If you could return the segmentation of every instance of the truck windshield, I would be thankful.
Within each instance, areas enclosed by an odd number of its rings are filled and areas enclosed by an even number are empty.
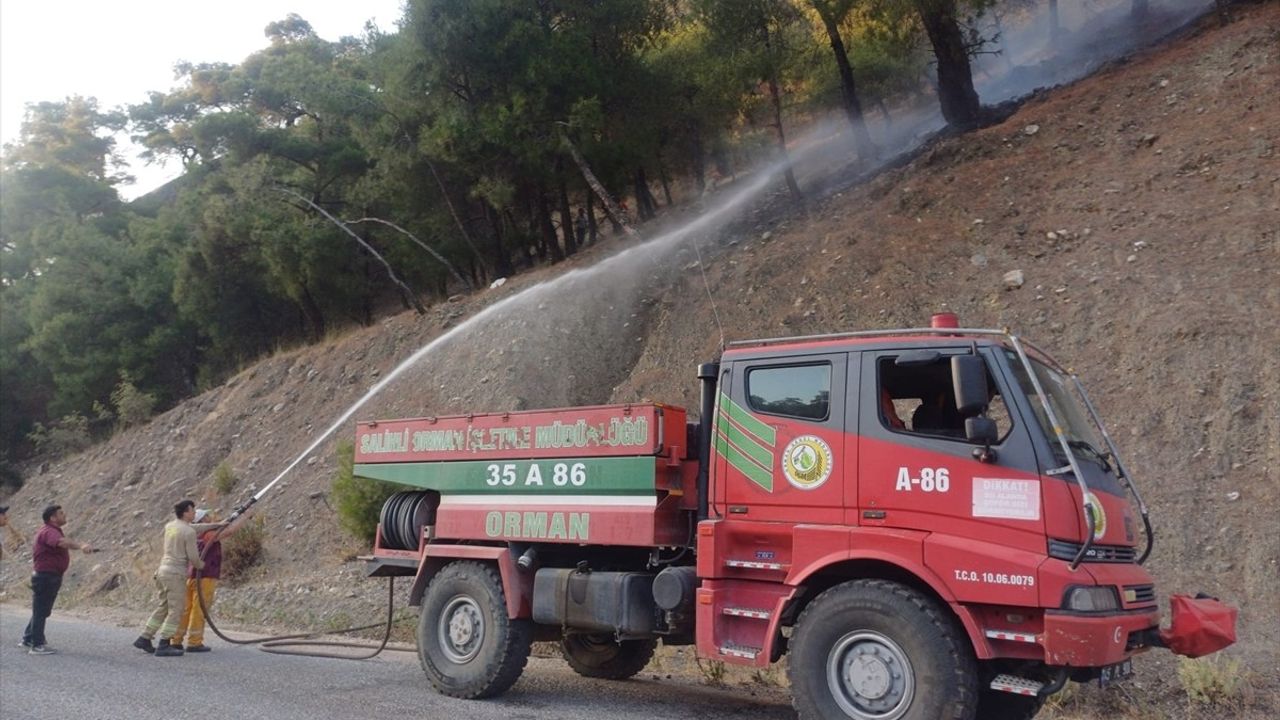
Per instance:
[[[1080,454],[1098,462],[1109,470],[1106,453],[1087,411],[1074,390],[1074,384],[1070,378],[1032,358],[1031,363],[1038,378],[1048,397],[1048,401],[1062,428],[1070,446]],[[1006,350],[1014,374],[1022,390],[1029,399],[1035,417],[1059,460],[1066,463],[1065,456],[1048,419],[1043,405],[1019,357],[1015,352]]]

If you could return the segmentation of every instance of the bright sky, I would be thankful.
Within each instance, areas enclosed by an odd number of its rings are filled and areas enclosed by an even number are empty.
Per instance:
[[[71,95],[96,96],[102,109],[143,102],[150,90],[166,91],[174,87],[173,66],[178,61],[236,63],[268,44],[263,32],[266,25],[295,12],[308,21],[319,36],[332,41],[346,35],[359,35],[367,19],[386,31],[395,31],[403,0],[359,0],[352,2],[289,0],[226,0],[198,2],[187,0],[1,0],[0,5],[0,142],[9,143],[18,137],[26,103],[59,100]],[[120,148],[138,181],[136,186],[119,188],[128,199],[162,185],[181,171],[176,160],[167,167],[147,166],[133,157],[135,150],[123,141]]]

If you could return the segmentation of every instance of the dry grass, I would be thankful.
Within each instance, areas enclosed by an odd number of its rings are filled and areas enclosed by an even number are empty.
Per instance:
[[[222,565],[222,579],[227,580],[235,580],[243,577],[245,573],[262,559],[266,536],[264,521],[261,516],[248,519],[231,535],[222,541],[223,556]]]
[[[225,496],[231,493],[239,481],[231,467],[224,461],[215,468],[212,479],[213,488],[219,496]]]
[[[695,662],[706,684],[719,687],[725,685],[726,665],[723,661],[715,660],[705,660],[701,658],[695,658]]]
[[[1192,659],[1180,658],[1177,672],[1179,680],[1190,704],[1228,710],[1238,710],[1243,707],[1249,682],[1239,660],[1216,657]]]

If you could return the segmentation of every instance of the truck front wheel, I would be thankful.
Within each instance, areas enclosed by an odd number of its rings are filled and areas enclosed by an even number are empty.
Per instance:
[[[884,580],[868,579],[847,582],[828,589],[812,601],[799,617],[791,642],[789,673],[796,710],[802,720],[849,718],[853,720],[973,720],[976,708],[978,687],[976,662],[966,639],[958,627],[933,600],[904,585]]]
[[[531,646],[532,628],[530,621],[510,619],[507,614],[505,596],[500,577],[493,566],[473,561],[456,561],[444,567],[431,581],[423,598],[418,631],[418,653],[421,664],[433,688],[446,696],[470,699],[491,697],[506,691],[516,682],[526,665]]]
[[[630,678],[641,671],[651,659],[656,649],[657,641],[653,639],[623,640],[619,641],[606,634],[569,634],[561,640],[562,653],[569,665],[579,674],[585,677],[618,680]]]

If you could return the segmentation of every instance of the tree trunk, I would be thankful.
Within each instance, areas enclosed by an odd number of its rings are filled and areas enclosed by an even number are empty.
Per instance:
[[[563,261],[565,256],[561,249],[556,235],[549,202],[543,184],[539,181],[536,191],[537,217],[543,241],[550,255],[552,263],[557,263]]]
[[[501,214],[495,209],[490,208],[487,202],[481,200],[481,206],[483,214],[490,224],[492,237],[491,260],[496,277],[509,277],[513,270],[511,263],[502,241],[503,232]]]
[[[571,157],[579,168],[587,184],[601,201],[607,215],[616,227],[621,227],[629,236],[638,238],[639,235],[631,224],[630,219],[603,186],[583,158],[575,146],[566,136],[562,136],[561,140]]]
[[[302,283],[300,296],[299,300],[302,312],[309,326],[312,342],[318,342],[323,339],[325,332],[325,321],[323,313],[304,282]],[[406,310],[409,308],[406,302]]]
[[[564,239],[565,256],[571,256],[577,252],[577,243],[574,235],[575,231],[566,183],[561,175],[559,182],[559,198],[561,221],[561,229]],[[563,165],[558,160],[557,165]],[[558,170],[563,169],[558,166]]]
[[[533,189],[527,184],[521,185],[520,194],[524,211],[523,215],[527,225],[528,238],[533,241],[533,250],[539,262],[546,262],[548,255],[548,249],[545,236],[542,231],[541,224],[536,205],[533,198]],[[532,259],[529,266],[532,267]]]
[[[656,209],[654,199],[651,192],[649,191],[647,179],[642,165],[636,169],[634,186],[638,214],[641,220],[648,220],[656,217]]]
[[[524,235],[517,232],[520,225],[517,221],[512,211],[509,209],[504,212],[503,217],[506,223],[505,227],[509,227],[515,235],[516,242],[519,243],[520,259],[525,269],[532,269],[535,265],[534,260],[533,249],[539,249],[539,246],[531,246],[529,240],[532,237],[537,237],[536,232],[531,228],[529,236]]]
[[[461,218],[457,212],[448,191],[436,169],[435,165],[429,160],[431,159],[423,157],[436,181],[446,205],[464,241],[467,245],[477,257],[482,257],[478,249],[472,241]]]
[[[657,164],[659,172],[660,181],[663,191],[666,204],[669,208],[674,204],[670,188],[670,182],[669,177],[660,153],[657,159]]]
[[[794,199],[799,203],[803,203],[804,199],[797,182],[789,159],[782,120],[780,92],[777,80],[776,64],[773,60],[772,41],[767,25],[763,29],[767,52],[770,57],[767,80],[774,117],[774,123],[779,151],[784,165],[785,182]]]
[[[596,244],[598,239],[598,227],[595,215],[594,202],[595,195],[591,192],[586,193],[586,211],[588,222],[588,238],[587,242],[592,245]]]
[[[823,22],[837,66],[840,78],[845,111],[851,126],[856,150],[859,159],[872,159],[878,155],[878,150],[871,140],[864,119],[860,102],[857,96],[855,80],[844,43],[839,31],[838,22],[830,6],[820,2],[814,2],[814,6]]]
[[[956,19],[956,0],[916,0],[917,6],[937,60],[938,92],[942,113],[947,122],[953,126],[964,127],[974,125],[980,118],[980,102],[973,83],[967,46]]]
[[[701,130],[694,121],[691,133],[691,149],[695,183],[699,197],[706,191],[706,169]]]

